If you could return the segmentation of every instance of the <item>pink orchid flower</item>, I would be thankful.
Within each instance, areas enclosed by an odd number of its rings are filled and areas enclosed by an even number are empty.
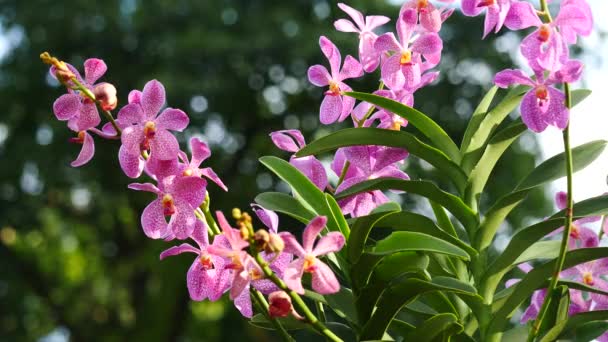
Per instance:
[[[608,276],[608,258],[603,259],[599,259],[587,262],[562,271],[561,276],[599,289],[604,291],[608,291],[608,282],[601,277]],[[600,304],[608,304],[608,296],[591,292],[590,296],[593,301]]]
[[[217,246],[213,245],[208,248],[209,253],[225,258],[226,268],[231,269],[233,274],[230,287],[230,297],[241,314],[246,317],[252,317],[251,300],[249,290],[251,285],[266,295],[279,289],[269,280],[264,278],[263,272],[261,268],[253,258],[242,250],[250,244],[242,238],[239,230],[231,227],[223,214],[218,211],[216,215],[223,234],[222,235],[228,243],[224,246]],[[284,270],[291,259],[291,255],[287,254],[281,255],[277,257],[262,253],[262,257],[268,262],[270,262],[270,267],[278,276],[282,275]]]
[[[351,165],[343,181],[336,189],[336,194],[364,181],[383,177],[403,179],[408,180],[409,176],[398,168],[395,164],[404,160],[409,154],[406,150],[398,148],[379,146],[354,146],[339,149],[331,168],[339,175],[345,162],[349,161]],[[388,202],[388,197],[378,190],[368,192],[360,193],[338,201],[343,213],[356,217],[367,215],[375,208],[381,204]]]
[[[546,294],[546,289],[540,289],[542,290],[537,290],[533,293],[529,307],[524,312],[524,313],[520,319],[520,323],[523,324],[531,320],[536,319],[544,301]],[[590,311],[592,302],[593,301],[585,299],[582,292],[578,290],[569,289],[570,299],[570,304],[568,312],[569,316],[582,312]]]
[[[598,247],[599,243],[599,239],[596,233],[591,228],[584,226],[586,224],[596,222],[601,220],[601,216],[592,216],[573,221],[572,224],[570,234],[569,245],[569,249]],[[555,199],[558,209],[562,210],[566,208],[567,200],[567,192],[558,192],[555,197]],[[563,231],[563,227],[549,234],[551,236],[559,234]]]
[[[523,71],[515,69],[507,69],[497,73],[494,79],[494,83],[501,88],[507,88],[513,84],[518,84],[530,86],[533,88],[525,94],[522,100],[520,109],[523,121],[527,126],[531,130],[538,133],[544,131],[550,124],[562,130],[567,126],[569,118],[569,111],[565,104],[565,94],[551,85],[566,82],[573,82],[579,79],[582,72],[583,65],[579,61],[571,60],[566,63],[561,70],[552,73],[546,80],[542,73],[537,73],[536,79],[533,79],[523,73]]]
[[[193,211],[200,206],[204,199],[206,191],[205,188],[206,182],[202,178],[173,176],[167,177],[159,184],[159,188],[150,183],[131,183],[128,188],[139,191],[147,191],[155,193],[158,197],[147,206],[144,210],[141,217],[141,221],[144,232],[147,236],[154,239],[175,237],[179,239],[186,239],[194,230],[197,219]],[[165,217],[170,217],[168,224]]]
[[[386,33],[378,37],[374,45],[379,51],[390,52],[395,53],[382,64],[381,75],[384,82],[390,89],[399,89],[405,87],[412,89],[416,87],[421,81],[421,76],[423,71],[422,58],[434,65],[439,63],[442,46],[442,41],[438,34],[434,32],[422,32],[416,35],[417,23],[418,20],[416,10],[412,9],[404,9],[401,14],[396,24],[398,40],[395,37],[393,33]]]
[[[521,52],[528,61],[534,71],[543,70],[554,71],[560,69],[568,61],[569,55],[568,44],[576,43],[577,35],[587,36],[591,33],[593,26],[593,20],[589,6],[584,0],[571,0],[562,2],[559,14],[553,22],[545,24],[539,19],[534,11],[529,9],[523,9],[514,13],[512,17],[519,16],[522,27],[528,27],[533,26],[539,28],[527,36],[521,43]],[[518,8],[526,8],[523,5]]]
[[[68,81],[68,93],[61,96],[53,103],[53,112],[59,121],[67,121],[68,128],[76,132],[78,137],[70,139],[70,142],[83,145],[77,159],[72,162],[70,166],[77,167],[82,166],[91,160],[94,155],[95,150],[93,138],[87,131],[99,125],[101,120],[95,102],[85,96],[78,91],[70,88],[70,86],[76,86],[70,81]],[[107,66],[103,60],[95,58],[89,58],[84,63],[84,69],[85,77],[83,78],[75,67],[69,64],[66,64],[69,70],[73,73],[80,83],[84,85],[87,89],[94,93],[97,88],[104,87],[108,87],[109,83],[94,83],[104,75],[107,70]],[[51,75],[56,78],[55,71],[56,70],[53,66],[50,70]]]
[[[439,32],[443,23],[453,12],[453,10],[439,9],[434,6],[429,0],[409,0],[402,5],[400,13],[407,9],[413,9],[416,11],[421,27],[430,32]]]
[[[321,104],[320,111],[320,121],[324,124],[330,124],[338,120],[343,121],[351,112],[354,106],[355,101],[352,97],[342,96],[343,92],[351,91],[352,89],[342,81],[347,79],[359,77],[363,75],[363,70],[361,64],[353,57],[347,54],[342,67],[340,69],[341,57],[339,50],[330,40],[321,35],[319,43],[322,51],[329,61],[331,73],[322,65],[313,65],[308,70],[308,78],[311,83],[319,87],[329,86],[329,90],[325,92],[325,96]]]
[[[217,301],[229,287],[230,274],[229,270],[225,269],[225,260],[222,258],[207,252],[209,245],[207,228],[201,221],[197,221],[195,228],[190,237],[196,242],[197,248],[187,243],[172,247],[164,251],[160,255],[160,259],[184,253],[193,253],[197,255],[187,273],[187,286],[191,299],[197,301],[201,301],[207,298],[212,301]],[[226,239],[220,235],[214,239],[213,245],[227,245]]]
[[[119,151],[119,158],[121,166],[126,175],[132,178],[137,178],[141,173],[139,166],[140,155],[144,151],[150,151],[150,157],[162,160],[170,160],[176,157],[179,150],[179,145],[176,139],[168,130],[181,131],[186,128],[189,122],[188,116],[182,111],[178,109],[168,108],[159,113],[165,102],[165,90],[163,84],[153,79],[145,85],[139,102],[130,103],[122,108],[119,113],[122,124],[130,124],[122,130],[122,145]]]
[[[328,183],[327,175],[325,169],[320,161],[315,156],[297,157],[293,155],[290,159],[290,163],[310,179],[320,190],[324,191]],[[299,130],[282,130],[273,132],[270,135],[273,142],[279,149],[289,152],[295,153],[306,145],[303,136]]]
[[[317,237],[326,224],[327,220],[325,216],[319,216],[310,221],[303,233],[302,242],[302,246],[291,233],[285,232],[279,233],[285,242],[285,251],[292,254],[296,255],[298,258],[289,264],[284,273],[283,279],[289,288],[300,294],[304,294],[304,289],[302,285],[302,277],[304,272],[312,274],[312,288],[320,294],[331,294],[339,291],[340,285],[335,275],[328,265],[321,261],[318,257],[341,250],[345,242],[344,236],[338,232],[331,232],[320,238],[313,249],[313,245]]]
[[[483,38],[485,38],[493,29],[496,34],[500,30],[505,22],[508,13],[511,7],[513,0],[462,0],[462,11],[465,16],[478,16],[485,8],[486,12],[486,15],[484,23],[484,31]]]
[[[338,3],[338,7],[352,18],[352,22],[346,19],[339,19],[334,22],[334,25],[337,30],[343,32],[353,32],[359,34],[359,58],[365,72],[370,73],[374,71],[378,67],[381,53],[374,48],[374,43],[377,37],[373,30],[378,27],[385,24],[391,20],[385,16],[365,16],[360,12],[343,3]]]

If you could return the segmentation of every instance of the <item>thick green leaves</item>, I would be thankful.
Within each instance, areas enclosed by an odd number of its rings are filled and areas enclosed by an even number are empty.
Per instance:
[[[420,342],[427,341],[434,341],[435,338],[441,338],[442,341],[448,339],[448,337],[459,333],[463,331],[463,326],[458,323],[458,319],[454,314],[448,313],[442,313],[434,316],[426,321],[409,334],[407,336],[404,340],[409,341],[416,341]]]
[[[357,218],[353,224],[353,233],[348,241],[347,252],[348,260],[352,263],[356,263],[363,252],[368,235],[374,227],[376,223],[386,216],[391,215],[395,211],[385,211],[383,212],[375,213],[365,216]]]
[[[571,92],[571,99],[572,107],[576,106],[578,104],[588,97],[590,94],[591,96],[592,91],[588,89],[577,89],[572,91]]]
[[[565,154],[562,153],[552,157],[539,165],[527,176],[520,183],[516,189],[525,189],[534,187],[566,176],[565,158]],[[599,157],[605,148],[608,141],[604,140],[597,140],[579,146],[572,149],[573,163],[574,172],[580,171],[593,162],[598,157]]]
[[[523,190],[511,193],[498,200],[487,212],[476,234],[476,245],[479,250],[483,250],[490,246],[496,232],[511,211],[516,207],[527,197],[529,190]]]
[[[479,202],[479,198],[485,186],[494,167],[499,159],[510,145],[526,131],[527,127],[522,122],[517,122],[499,132],[491,139],[479,161],[471,172],[467,184],[465,191],[465,202],[471,206],[475,210]]]
[[[473,297],[478,297],[473,287],[468,286],[469,291],[463,289],[467,284],[461,283],[457,286],[453,286],[454,283],[445,286],[445,280],[443,280],[443,284],[439,284],[421,279],[409,277],[394,283],[385,290],[377,303],[377,307],[372,316],[362,329],[361,336],[361,340],[369,340],[381,338],[393,318],[402,308],[416,297],[421,294],[434,291],[451,292]]]
[[[284,181],[290,185],[296,198],[304,205],[312,210],[317,214],[327,216],[328,219],[327,226],[331,231],[340,231],[340,226],[333,214],[327,203],[325,195],[303,174],[289,163],[279,158],[270,156],[260,158],[260,162]]]
[[[393,100],[383,97],[371,94],[356,92],[348,92],[345,94],[359,100],[367,102],[377,106],[402,117],[408,120],[408,123],[415,127],[426,136],[438,148],[450,157],[456,163],[460,162],[460,153],[458,148],[449,136],[439,125],[424,114],[413,108]]]
[[[429,235],[415,232],[399,231],[398,232],[394,232],[386,238],[378,242],[373,250],[373,254],[379,254],[381,255],[407,251],[422,251],[443,254],[457,257],[466,260],[470,260],[469,254],[462,249],[445,241]]]
[[[350,232],[350,228],[342,212],[340,207],[336,201],[331,195],[326,193],[325,196],[327,205],[330,210],[331,215],[333,219],[337,224],[341,233],[343,234],[347,241],[349,241]]]
[[[441,190],[434,184],[430,182],[421,180],[415,181],[385,178],[383,179],[376,179],[363,182],[355,185],[335,195],[338,200],[358,193],[374,190],[399,190],[423,196],[433,201],[442,206],[452,213],[468,230],[478,225],[478,219],[474,212],[467,206],[463,202],[460,198],[456,196]]]
[[[608,215],[608,195],[601,195],[584,200],[574,204],[573,209],[573,213],[575,217],[582,217],[604,215]],[[551,216],[551,218],[560,217],[564,217],[565,213],[565,209]]]
[[[468,145],[463,150],[462,160],[460,165],[465,172],[470,172],[479,159],[483,152],[484,147],[488,141],[492,133],[508,115],[509,113],[519,105],[524,95],[520,92],[515,92],[512,94],[507,94],[499,104],[497,105],[485,116],[472,136]]]
[[[466,251],[471,257],[477,255],[477,251],[467,243],[456,237],[446,232],[439,227],[429,218],[423,215],[405,211],[403,212],[395,212],[382,218],[376,225],[376,227],[393,229],[397,231],[407,231],[427,234],[450,243]]]
[[[462,140],[461,146],[460,150],[462,155],[467,150],[470,144],[473,134],[478,130],[479,126],[485,117],[490,106],[498,90],[498,86],[493,86],[484,96],[478,106],[473,113],[470,119]]]
[[[576,339],[576,341],[588,341],[597,337],[606,331],[607,325],[604,321],[608,320],[608,310],[600,310],[594,311],[584,312],[573,315],[567,319],[562,321],[557,324],[545,334],[541,340],[541,342],[548,342],[555,341],[563,335],[570,332],[575,332],[578,330],[579,333],[572,337],[578,337],[586,332],[593,332],[596,336],[590,335],[585,336],[584,339]],[[594,328],[596,329],[589,329],[593,326],[587,325],[593,322],[597,322],[600,321],[605,324],[597,325]],[[585,327],[586,325],[587,329],[577,329],[577,328]]]
[[[525,275],[521,281],[515,285],[513,290],[500,308],[496,312],[488,328],[490,332],[499,332],[507,323],[511,315],[518,306],[531,296],[532,293],[551,276],[554,269],[556,260],[553,260],[535,268]],[[569,251],[566,256],[563,268],[565,269],[593,260],[604,258],[608,252],[608,248],[604,247],[598,248],[586,248]]]
[[[429,262],[429,258],[426,254],[414,252],[402,252],[388,255],[381,255],[369,253],[365,253],[360,257],[358,262],[352,269],[353,288],[356,290],[365,286],[372,275],[374,276],[374,281],[389,281],[402,273],[411,272],[418,272],[422,273],[428,266]]]
[[[315,215],[294,198],[288,194],[275,192],[269,192],[260,194],[255,198],[255,202],[267,209],[283,213],[288,215],[304,223],[308,223]]]
[[[315,155],[320,153],[337,149],[341,147],[367,145],[376,145],[403,148],[409,151],[409,153],[418,157],[426,161],[435,167],[449,178],[460,191],[462,191],[466,182],[466,176],[457,164],[452,161],[441,151],[433,147],[422,142],[413,135],[407,132],[374,128],[348,128],[330,134],[314,141],[308,144],[295,154],[299,157],[310,155]]]
[[[535,243],[531,246],[525,251],[515,260],[514,264],[519,264],[533,260],[540,259],[551,259],[556,258],[559,254],[559,252],[561,241],[557,240],[552,240],[548,241],[540,241]]]

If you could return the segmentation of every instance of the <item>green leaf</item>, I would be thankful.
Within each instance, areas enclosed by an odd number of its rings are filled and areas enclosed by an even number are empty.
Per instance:
[[[373,273],[376,281],[388,281],[403,273],[410,272],[421,272],[427,268],[429,263],[429,257],[425,254],[414,252],[402,252],[388,255],[381,255],[365,253],[360,257],[358,262],[352,268],[353,287],[356,291],[365,286]]]
[[[255,199],[256,203],[269,210],[280,212],[288,215],[304,223],[308,223],[315,215],[294,198],[288,194],[275,192],[268,192],[257,195]]]
[[[554,341],[561,337],[564,334],[574,330],[592,322],[608,320],[608,310],[599,310],[595,311],[584,312],[572,315],[567,319],[557,324],[552,328],[542,337],[541,342],[547,342]],[[599,329],[595,329],[599,334],[595,336],[591,336],[586,339],[580,341],[589,341],[605,332],[606,325],[602,325]]]
[[[486,273],[482,278],[482,283],[489,283],[491,287],[495,288],[498,284],[500,280],[521,255],[525,251],[536,242],[564,225],[564,211],[562,210],[546,220],[522,229],[516,232],[511,239],[507,247],[487,269]],[[608,214],[608,195],[602,195],[585,200],[574,204],[573,211],[575,220],[590,216],[603,215]]]
[[[523,279],[514,286],[514,288],[501,307],[496,312],[493,316],[488,328],[488,332],[496,332],[501,331],[508,322],[509,318],[518,306],[519,306],[552,275],[555,265],[556,260],[552,260],[535,268],[525,275]],[[588,248],[573,250],[567,252],[563,268],[565,269],[590,261],[603,258],[608,254],[608,247],[599,247],[597,248]]]
[[[525,189],[534,187],[566,176],[565,157],[565,153],[561,153],[543,162],[539,165],[527,176],[523,179],[517,187],[517,189]],[[597,140],[579,146],[572,149],[573,163],[574,172],[580,171],[593,162],[598,157],[599,157],[605,148],[608,141],[604,140]]]
[[[406,251],[422,251],[443,254],[457,257],[466,260],[470,260],[469,255],[462,249],[452,244],[437,238],[430,235],[415,232],[399,231],[393,233],[384,239],[379,241],[374,248],[373,253],[383,255]]]
[[[374,190],[390,190],[388,189],[399,190],[420,195],[429,199],[442,206],[453,214],[466,228],[471,229],[479,223],[478,219],[474,212],[467,206],[462,201],[459,197],[443,191],[438,188],[435,184],[427,181],[417,180],[418,181],[386,178],[380,178],[359,183],[335,195],[338,200],[358,193]]]
[[[500,103],[493,108],[483,119],[479,126],[471,138],[469,144],[464,151],[460,165],[464,172],[467,173],[471,171],[483,153],[484,147],[488,141],[492,133],[508,115],[511,111],[517,107],[524,95],[516,92],[513,94],[507,94]]]
[[[608,195],[601,195],[599,196],[593,197],[579,202],[574,204],[573,209],[573,215],[578,218],[592,216],[608,215]],[[551,218],[561,217],[565,217],[565,210],[562,210],[557,213],[551,216]]]
[[[497,86],[493,86],[484,96],[479,104],[473,113],[470,119],[464,134],[460,150],[462,155],[467,150],[470,144],[472,136],[478,130],[479,126],[485,117],[490,106],[499,88]]]
[[[459,166],[451,160],[440,150],[424,143],[408,132],[373,128],[348,128],[330,134],[314,141],[308,144],[295,154],[299,157],[311,155],[316,155],[323,152],[332,151],[342,147],[368,145],[376,145],[403,148],[407,150],[411,154],[416,156],[426,161],[438,169],[441,173],[446,174],[456,187],[462,192],[466,183],[466,176]]]
[[[426,341],[432,341],[436,338],[441,337],[443,342],[448,337],[459,333],[463,331],[463,326],[458,323],[458,319],[454,314],[448,313],[442,313],[434,316],[426,321],[409,334],[407,336],[404,340],[411,341],[417,341],[421,342]]]
[[[590,95],[591,95],[592,91],[588,89],[577,89],[572,91],[571,92],[571,103],[572,107],[573,107],[580,103],[584,100]]]
[[[271,156],[267,156],[259,159],[261,163],[291,186],[293,192],[297,200],[315,212],[316,214],[328,217],[327,226],[330,231],[340,231],[340,227],[327,203],[324,193],[319,190],[310,180],[297,169],[287,162],[279,158]]]
[[[355,305],[354,306],[355,299],[352,292],[349,289],[342,287],[339,292],[334,294],[328,295],[323,295],[326,301],[328,306],[341,317],[347,320],[352,322],[357,323],[356,319],[357,317]]]
[[[556,258],[559,254],[559,252],[561,241],[557,240],[552,240],[550,241],[540,241],[535,243],[526,250],[515,260],[514,264],[519,264],[533,260],[540,259],[551,259]]]
[[[342,212],[340,207],[336,201],[331,195],[326,193],[325,196],[327,204],[329,208],[333,219],[337,222],[340,232],[343,234],[347,241],[349,241],[350,229],[348,224]]]
[[[430,219],[426,216],[409,212],[402,211],[383,217],[376,225],[377,228],[390,228],[399,231],[406,231],[417,232],[427,234],[446,241],[463,249],[472,257],[477,255],[477,251],[467,243],[456,237],[446,232],[439,227]]]
[[[444,231],[455,237],[458,237],[456,230],[449,217],[442,206],[430,200],[429,199],[429,204],[430,204],[434,214],[437,222],[437,226],[441,228]]]
[[[512,210],[516,207],[527,197],[529,190],[521,190],[509,194],[499,199],[488,211],[485,216],[476,233],[476,244],[479,250],[484,250],[491,245],[493,239],[498,229]]]
[[[491,139],[479,161],[470,173],[465,191],[465,202],[470,205],[475,210],[479,202],[480,197],[492,171],[499,159],[510,145],[524,133],[528,129],[525,125],[519,121],[499,132]]]
[[[364,326],[361,335],[361,340],[377,339],[382,337],[391,321],[402,308],[416,297],[424,293],[435,291],[452,292],[474,297],[479,297],[475,292],[463,291],[460,286],[456,287],[444,286],[420,279],[416,278],[405,278],[390,285],[382,294],[376,305],[377,307],[370,319]]]
[[[414,126],[422,133],[438,148],[449,156],[456,163],[460,162],[460,153],[458,148],[446,132],[435,122],[426,115],[413,108],[393,100],[383,97],[371,94],[356,92],[348,92],[345,94],[356,99],[370,103],[402,117],[408,120],[408,123]]]
[[[570,299],[569,292],[567,287],[562,285],[555,288],[550,301],[548,308],[541,325],[539,331],[539,335],[543,334],[557,323],[567,319],[568,315],[568,311],[570,304]]]
[[[352,264],[356,263],[363,252],[364,247],[369,234],[374,227],[376,223],[386,216],[391,215],[395,211],[384,211],[377,213],[357,218],[352,225],[353,229],[353,233],[348,241],[347,250],[347,255],[348,259]]]

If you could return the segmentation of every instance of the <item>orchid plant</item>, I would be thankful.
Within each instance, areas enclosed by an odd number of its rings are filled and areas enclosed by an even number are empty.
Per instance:
[[[396,17],[366,15],[343,3],[337,5],[348,16],[335,21],[337,31],[358,34],[358,59],[349,55],[342,59],[338,46],[322,35],[319,45],[330,66],[312,65],[307,72],[311,84],[326,89],[318,111],[321,124],[349,121],[354,127],[342,129],[308,143],[297,129],[268,132],[276,147],[293,154],[288,162],[275,157],[263,157],[259,161],[291,187],[291,193],[266,192],[256,197],[252,209],[259,221],[244,211],[232,209],[232,224],[220,211],[212,212],[207,180],[228,191],[215,171],[200,166],[212,154],[206,143],[195,138],[190,141],[191,158],[181,149],[174,134],[189,126],[188,114],[179,109],[165,108],[165,87],[155,79],[128,94],[128,103],[112,115],[117,106],[117,91],[112,84],[98,81],[108,70],[102,59],[91,58],[84,62],[84,79],[76,68],[44,52],[40,58],[50,66],[50,72],[68,91],[53,103],[54,114],[74,132],[82,150],[71,166],[78,167],[92,160],[95,150],[93,136],[122,143],[117,159],[125,176],[135,179],[146,177],[147,183],[131,183],[128,188],[155,194],[140,216],[144,235],[173,244],[159,258],[187,253],[195,257],[185,279],[192,301],[215,301],[227,294],[241,314],[255,325],[276,331],[283,340],[292,341],[293,330],[308,329],[332,341],[352,340],[483,341],[549,341],[564,339],[608,341],[608,247],[598,247],[607,228],[608,196],[602,195],[573,204],[572,174],[590,164],[600,154],[608,142],[603,140],[571,148],[569,138],[569,120],[573,107],[591,92],[569,86],[581,78],[584,65],[570,57],[570,46],[593,29],[592,13],[585,0],[562,0],[554,21],[545,0],[535,9],[531,2],[511,0],[461,0],[463,15],[486,14],[483,37],[502,29],[533,30],[519,45],[526,64],[525,70],[509,69],[497,73],[492,87],[472,115],[460,146],[428,116],[413,108],[416,91],[435,82],[442,52],[441,25],[455,11],[450,1],[407,0]],[[550,125],[563,132],[564,152],[539,164],[511,191],[483,212],[478,205],[499,157],[527,130],[542,134]],[[532,190],[560,177],[567,177],[567,190],[556,195],[558,212],[542,221],[518,229],[505,249],[498,253],[491,248],[499,227]],[[432,180],[412,180],[403,169],[409,156],[426,161],[452,182],[452,188],[440,189]],[[416,195],[428,201],[435,217],[428,217],[389,200],[388,189],[396,196]],[[379,88],[368,93],[354,91],[345,81],[366,75],[380,79]],[[280,231],[279,214],[292,217],[306,226],[301,232]],[[518,107],[522,117],[509,124],[502,122]],[[318,155],[334,152],[329,168],[320,161]],[[395,32],[380,33],[379,28],[394,19]],[[600,220],[604,228],[598,234],[589,225]],[[505,275],[520,272],[521,279],[505,279]],[[101,113],[108,121],[100,129]],[[416,127],[416,133],[408,133],[409,126]]]

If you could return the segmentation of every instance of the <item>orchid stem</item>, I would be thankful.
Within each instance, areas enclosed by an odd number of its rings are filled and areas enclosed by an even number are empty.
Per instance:
[[[253,298],[255,303],[259,306],[262,313],[271,323],[279,333],[283,341],[290,342],[295,342],[295,339],[292,338],[287,331],[280,322],[276,319],[270,316],[269,311],[269,307],[268,303],[262,293],[252,287],[250,290],[252,298]]]
[[[300,296],[294,291],[288,288],[288,287],[281,279],[276,276],[270,268],[267,262],[261,257],[260,253],[256,251],[254,254],[255,260],[262,269],[266,277],[271,280],[274,284],[289,295],[292,300],[293,305],[299,309],[296,311],[303,313],[306,320],[310,325],[322,335],[323,335],[329,340],[335,342],[343,342],[343,340],[336,335],[319,320],[308,307]]]
[[[95,95],[87,88],[75,77],[70,80],[77,86],[77,90],[81,91],[82,93],[99,106],[99,102],[96,99]],[[102,113],[107,120],[111,123],[114,128],[116,132],[116,136],[120,136],[122,132],[120,128],[114,118],[110,112],[100,107]]]
[[[573,201],[572,197],[573,187],[573,174],[572,153],[570,145],[569,130],[569,123],[563,131],[563,140],[566,159],[567,183],[567,204],[565,210],[565,223],[561,242],[559,255],[556,261],[555,268],[541,308],[528,337],[528,342],[534,341],[539,332],[548,309],[553,292],[556,287],[565,261],[566,253],[568,248],[572,225],[573,213]],[[564,87],[566,99],[566,108],[571,109],[571,94],[569,84],[565,82]]]

